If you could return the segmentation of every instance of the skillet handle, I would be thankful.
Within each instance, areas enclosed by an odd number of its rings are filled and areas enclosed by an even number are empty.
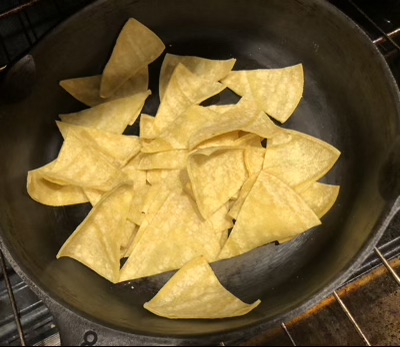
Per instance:
[[[88,320],[84,317],[79,315],[49,298],[47,296],[44,301],[53,316],[60,335],[61,345],[64,346],[113,346],[113,345],[128,346],[151,345],[141,337],[112,329]]]
[[[61,346],[187,346],[220,345],[237,344],[230,342],[221,344],[221,338],[217,337],[205,340],[204,338],[186,340],[169,337],[145,336],[129,333],[113,329],[89,320],[63,306],[47,296],[45,295],[41,297],[49,309],[55,320],[60,336]]]

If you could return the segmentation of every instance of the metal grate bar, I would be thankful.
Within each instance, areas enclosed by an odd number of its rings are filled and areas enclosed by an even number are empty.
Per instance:
[[[23,21],[23,20],[20,14],[17,15],[18,19],[23,31],[29,45],[32,46],[33,44],[32,40],[30,36],[27,28]]]
[[[394,30],[388,33],[387,32],[387,36],[391,38],[393,41],[393,38],[399,35],[400,35],[400,28],[398,28]],[[381,36],[374,40],[373,41],[374,44],[377,45],[381,44],[387,41],[387,40],[386,36]]]
[[[5,56],[7,60],[7,65],[11,60],[11,58],[8,50],[5,44],[5,42],[3,37],[0,33],[0,46],[5,55]]]
[[[282,322],[281,325],[282,329],[283,329],[290,340],[293,346],[296,346],[296,344],[294,340],[286,326],[284,322]]]
[[[336,291],[335,292],[334,290],[333,295],[341,307],[344,312],[347,316],[353,325],[359,335],[363,340],[367,346],[371,346],[370,342],[369,341],[358,324],[355,320],[353,316],[342,300],[340,298]]]
[[[10,10],[0,14],[0,20],[7,17],[14,15],[36,4],[42,0],[31,0],[29,2],[13,8]]]
[[[35,41],[39,40],[38,39],[38,36],[30,18],[27,11],[24,10],[23,13],[28,24],[30,30],[33,36]]]
[[[18,311],[14,295],[13,294],[12,287],[8,276],[7,273],[6,265],[2,251],[0,249],[0,257],[1,265],[5,282],[8,294],[10,301],[12,307],[13,313],[17,327],[17,329],[21,344],[21,346],[26,346],[26,343]]]
[[[386,40],[390,42],[396,49],[400,51],[400,46],[393,40],[391,36],[387,33],[378,25],[358,6],[351,0],[348,0],[348,1],[364,18],[380,32]]]
[[[383,255],[376,246],[374,249],[374,250],[376,253],[380,258],[385,266],[391,274],[399,286],[400,284],[400,278],[389,263]]]

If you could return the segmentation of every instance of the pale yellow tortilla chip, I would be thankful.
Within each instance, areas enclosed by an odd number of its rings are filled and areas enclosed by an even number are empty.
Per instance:
[[[73,132],[84,141],[88,141],[88,144],[94,145],[104,154],[109,157],[112,162],[119,166],[123,166],[140,151],[141,147],[140,139],[136,136],[116,134],[93,128],[78,126],[73,124],[56,121],[56,123],[64,139],[71,130]]]
[[[237,140],[239,136],[238,131],[234,131],[219,135],[202,142],[201,144],[196,147],[199,148],[218,147],[221,146],[232,146],[236,145],[235,141]]]
[[[324,176],[334,165],[340,155],[340,151],[328,143],[309,135],[292,130],[285,130],[269,140],[264,159],[263,170],[277,177],[298,191],[305,189],[313,182]]]
[[[142,222],[145,217],[145,204],[147,200],[147,196],[149,192],[151,185],[143,185],[138,187],[134,186],[133,191],[134,189],[131,207],[130,211],[127,218],[130,221],[140,226]]]
[[[207,106],[207,108],[215,112],[222,113],[229,111],[237,105],[235,104],[227,104],[225,105],[211,105]]]
[[[258,300],[251,304],[246,304],[223,287],[205,258],[199,257],[192,260],[183,266],[160,290],[150,301],[144,304],[144,308],[157,315],[172,319],[216,319],[240,316],[245,315],[258,306],[262,302]]]
[[[102,76],[100,75],[62,80],[59,84],[65,90],[76,99],[86,105],[92,107],[107,101],[113,100],[118,98],[130,96],[134,94],[145,92],[148,88],[148,67],[146,66],[140,70],[132,77],[120,86],[110,98],[104,98],[100,97],[100,85]]]
[[[238,192],[243,184],[247,177],[247,171],[244,163],[243,154],[243,149],[232,147],[211,147],[194,151],[188,158],[187,170],[189,175],[194,195],[200,212],[203,217],[207,218],[215,212]]]
[[[217,81],[212,83],[192,73],[182,64],[178,64],[175,68],[156,115],[155,127],[159,130],[160,133],[167,127],[173,124],[178,116],[192,105],[196,105],[209,98],[221,92],[226,87]]]
[[[336,185],[325,184],[318,182],[313,182],[307,189],[299,193],[299,194],[319,218],[322,218],[332,207],[337,199],[339,193],[340,187]]]
[[[261,171],[242,205],[234,227],[218,258],[221,259],[230,258],[245,253],[263,245],[282,239],[298,235],[321,223],[318,217],[300,196],[291,188],[276,177],[265,172]]]
[[[308,188],[298,194],[303,198],[303,199],[320,219],[331,209],[335,202],[338,196],[340,187],[338,186],[326,184],[318,182],[313,182]],[[289,237],[277,240],[280,244],[287,243],[297,238],[298,236]]]
[[[55,160],[46,165],[37,169],[29,171],[27,177],[27,191],[31,198],[40,203],[50,206],[62,206],[85,203],[89,201],[81,187],[71,185],[57,184],[50,181],[46,178],[46,172],[50,171],[55,162]]]
[[[246,167],[249,176],[256,174],[257,174],[262,170],[264,161],[265,154],[266,148],[249,147],[244,149],[244,160]]]
[[[248,133],[241,131],[237,133],[239,136],[234,143],[234,145],[239,146],[246,146],[252,148],[262,148],[262,146],[261,142],[263,138],[256,134],[252,133]]]
[[[104,191],[110,190],[123,182],[129,182],[129,178],[101,152],[95,148],[89,145],[73,132],[69,132],[62,146],[57,159],[46,174],[47,179],[58,184],[72,185],[87,188],[92,188]]]
[[[120,281],[124,281],[153,275],[168,271],[177,269],[195,257],[202,255],[209,261],[215,260],[220,248],[219,240],[211,224],[203,220],[198,211],[194,201],[185,193],[173,191],[169,195],[167,199],[156,215],[143,231],[131,254],[121,270],[120,277]]]
[[[189,56],[175,55],[167,53],[163,61],[160,74],[159,93],[161,101],[168,85],[174,70],[176,66],[180,63],[193,73],[210,82],[217,82],[224,78],[232,69],[237,59],[217,60],[208,59],[196,56]]]
[[[148,170],[146,171],[147,175],[147,182],[152,185],[156,185],[161,184],[167,188],[171,190],[179,190],[183,189],[183,190],[187,191],[187,186],[190,181],[187,172],[186,168],[182,169],[160,169]]]
[[[84,187],[82,188],[84,192],[92,206],[94,206],[100,201],[102,197],[106,192],[102,190],[92,188],[88,188]]]
[[[229,236],[229,230],[231,229],[224,229],[226,230],[222,230],[219,232],[220,236],[220,245],[221,249],[222,249],[226,242]]]
[[[217,136],[227,133],[240,130],[252,133],[264,138],[269,138],[281,131],[266,114],[258,108],[252,100],[247,98],[242,98],[235,106],[224,112],[219,114],[220,115],[218,123],[204,126],[198,131],[190,136],[188,143],[188,148],[193,149],[194,148],[203,142]]]
[[[186,167],[186,163],[188,154],[188,150],[172,150],[170,151],[166,151],[158,153],[143,153],[142,157],[139,164],[138,168],[142,170],[163,169],[182,169]]]
[[[59,115],[60,119],[64,122],[81,126],[85,126],[118,134],[122,134],[128,125],[132,125],[139,115],[144,105],[145,101],[151,93],[148,89],[148,91],[140,93],[124,98],[120,98],[103,103],[96,106],[79,112]]]
[[[147,27],[131,17],[125,24],[120,32],[110,57],[103,71],[100,89],[100,97],[107,98],[112,96],[122,85],[139,71],[147,66],[162,54],[165,48],[165,46],[159,37]]]
[[[228,215],[235,220],[237,219],[244,202],[245,201],[253,186],[258,177],[258,173],[250,176],[249,176],[243,184],[241,189],[240,189],[238,197],[235,199],[230,208],[228,212]]]
[[[123,229],[132,199],[132,187],[123,185],[116,188],[104,196],[99,203],[95,206],[84,220],[67,240],[61,248],[57,255],[57,258],[68,257],[75,259],[90,268],[101,276],[113,283],[118,282],[119,277],[121,233]]]
[[[187,149],[189,138],[207,125],[218,124],[221,120],[221,115],[208,109],[208,108],[197,105],[191,105],[186,110],[176,117],[174,123],[167,127],[165,129],[157,138],[150,140],[143,140],[142,143],[143,146],[142,151],[146,153],[152,153],[164,151],[168,151],[174,149]]]
[[[142,170],[139,169],[139,164],[142,157],[142,153],[140,151],[138,154],[125,164],[126,165],[121,168],[121,171],[125,174],[129,181],[133,182],[135,189],[146,185],[146,171]]]
[[[140,138],[143,139],[151,139],[155,138],[159,134],[159,130],[155,127],[155,117],[145,114],[141,114],[140,121]]]
[[[232,71],[221,81],[229,88],[239,95],[243,96],[252,97],[262,110],[272,117],[283,123],[291,116],[302,98],[304,86],[304,76],[302,64],[296,65],[279,69],[264,69],[252,70]]]
[[[224,204],[224,205],[208,218],[208,220],[212,225],[215,231],[219,233],[223,232],[233,227],[233,222],[232,218],[228,215],[229,207],[229,202],[228,202]]]
[[[122,227],[121,237],[120,244],[120,257],[121,259],[129,256],[130,252],[130,248],[133,244],[133,241],[137,234],[138,230],[138,226],[134,223],[128,219],[126,219],[124,224]]]

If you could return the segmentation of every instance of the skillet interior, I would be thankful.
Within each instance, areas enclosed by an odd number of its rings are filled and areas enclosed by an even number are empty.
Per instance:
[[[353,24],[323,1],[208,0],[122,1],[101,1],[83,11],[60,27],[33,50],[37,71],[37,81],[32,94],[22,102],[4,105],[0,109],[0,146],[1,170],[0,219],[3,243],[23,272],[50,296],[78,313],[108,326],[144,335],[188,336],[213,334],[255,325],[281,317],[332,286],[376,238],[376,227],[387,203],[380,193],[381,167],[399,129],[397,92],[387,68],[375,48]],[[342,153],[340,161],[326,178],[327,182],[341,185],[341,192],[336,206],[323,220],[323,225],[286,245],[268,245],[243,256],[212,265],[220,279],[228,289],[245,301],[262,300],[262,305],[250,314],[239,318],[214,321],[172,321],[157,317],[142,309],[142,304],[153,296],[170,274],[134,282],[125,286],[113,286],[80,264],[68,259],[56,261],[55,256],[62,244],[89,211],[89,205],[60,208],[50,208],[32,201],[26,193],[26,171],[45,164],[56,157],[62,141],[55,124],[58,115],[84,108],[58,87],[58,80],[100,73],[121,27],[131,15],[155,31],[166,44],[167,52],[213,58],[237,58],[236,69],[271,68],[303,63],[306,77],[304,98],[292,119],[285,126],[316,136],[336,146]],[[151,67],[153,96],[145,111],[154,113],[158,103],[157,80],[161,58]]]

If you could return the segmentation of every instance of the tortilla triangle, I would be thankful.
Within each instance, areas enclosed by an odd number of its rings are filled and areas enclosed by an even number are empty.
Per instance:
[[[150,301],[144,304],[144,308],[157,315],[172,319],[214,319],[232,317],[244,315],[258,306],[262,302],[258,300],[251,304],[246,304],[223,287],[205,258],[203,257],[197,257],[183,266],[160,290]]]

